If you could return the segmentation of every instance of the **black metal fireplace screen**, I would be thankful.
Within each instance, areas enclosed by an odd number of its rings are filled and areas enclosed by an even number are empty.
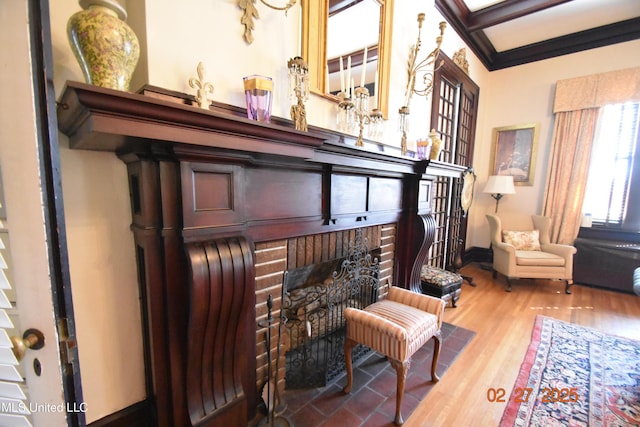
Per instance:
[[[363,308],[379,299],[379,275],[380,269],[378,260],[380,249],[369,252],[367,239],[362,237],[361,230],[356,230],[356,243],[350,242],[347,257],[287,271],[284,282],[283,301],[284,331],[288,334],[289,344],[286,354],[286,387],[292,389],[324,386],[345,370],[344,345],[346,327],[343,312],[346,307]],[[366,355],[370,350],[362,345],[353,351],[353,361]]]

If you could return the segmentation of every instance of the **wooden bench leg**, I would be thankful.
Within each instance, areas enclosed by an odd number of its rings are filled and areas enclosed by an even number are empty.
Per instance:
[[[401,406],[403,398],[405,386],[407,372],[409,368],[410,363],[410,359],[404,362],[400,362],[389,358],[389,362],[396,371],[397,375],[396,407],[396,411],[394,423],[399,426],[404,423],[401,413]]]
[[[350,393],[352,386],[353,377],[352,366],[352,350],[356,343],[356,342],[348,338],[345,338],[344,350],[347,375],[347,383],[343,390],[344,393]]]

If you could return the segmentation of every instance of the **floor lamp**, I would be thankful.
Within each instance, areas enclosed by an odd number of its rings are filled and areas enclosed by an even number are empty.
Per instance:
[[[498,211],[498,207],[500,199],[506,194],[514,194],[515,192],[513,176],[507,175],[493,175],[495,176],[490,176],[484,188],[483,193],[490,193],[492,197],[496,200],[496,204],[495,213],[499,212]]]
[[[514,194],[515,192],[513,176],[507,175],[493,175],[495,176],[490,176],[483,190],[484,193],[490,193],[492,197],[496,200],[496,204],[495,213],[497,213],[500,199],[506,194]],[[492,244],[490,245],[489,250],[491,258],[493,258]],[[488,267],[487,270],[493,270],[493,267]]]

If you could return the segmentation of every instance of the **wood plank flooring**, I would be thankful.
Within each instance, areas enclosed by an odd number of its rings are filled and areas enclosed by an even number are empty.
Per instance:
[[[405,427],[430,426],[497,426],[507,403],[490,403],[487,398],[487,389],[505,388],[507,400],[512,389],[531,337],[535,316],[539,314],[601,330],[612,334],[640,340],[640,297],[628,294],[576,285],[571,288],[572,295],[564,294],[564,283],[557,281],[535,280],[519,280],[513,282],[513,292],[505,292],[505,278],[499,275],[495,281],[490,272],[470,264],[461,271],[466,275],[471,275],[478,287],[471,287],[465,282],[457,308],[446,307],[445,321],[474,331],[476,335],[463,352],[404,424]]]

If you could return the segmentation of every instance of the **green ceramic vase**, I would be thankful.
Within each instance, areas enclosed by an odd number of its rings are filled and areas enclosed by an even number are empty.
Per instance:
[[[114,0],[80,0],[79,4],[83,9],[70,17],[67,26],[67,32],[70,44],[83,72],[86,82],[92,84],[103,87],[128,91],[132,75],[138,61],[140,52],[138,40],[135,34],[126,23],[127,14],[124,8]]]

